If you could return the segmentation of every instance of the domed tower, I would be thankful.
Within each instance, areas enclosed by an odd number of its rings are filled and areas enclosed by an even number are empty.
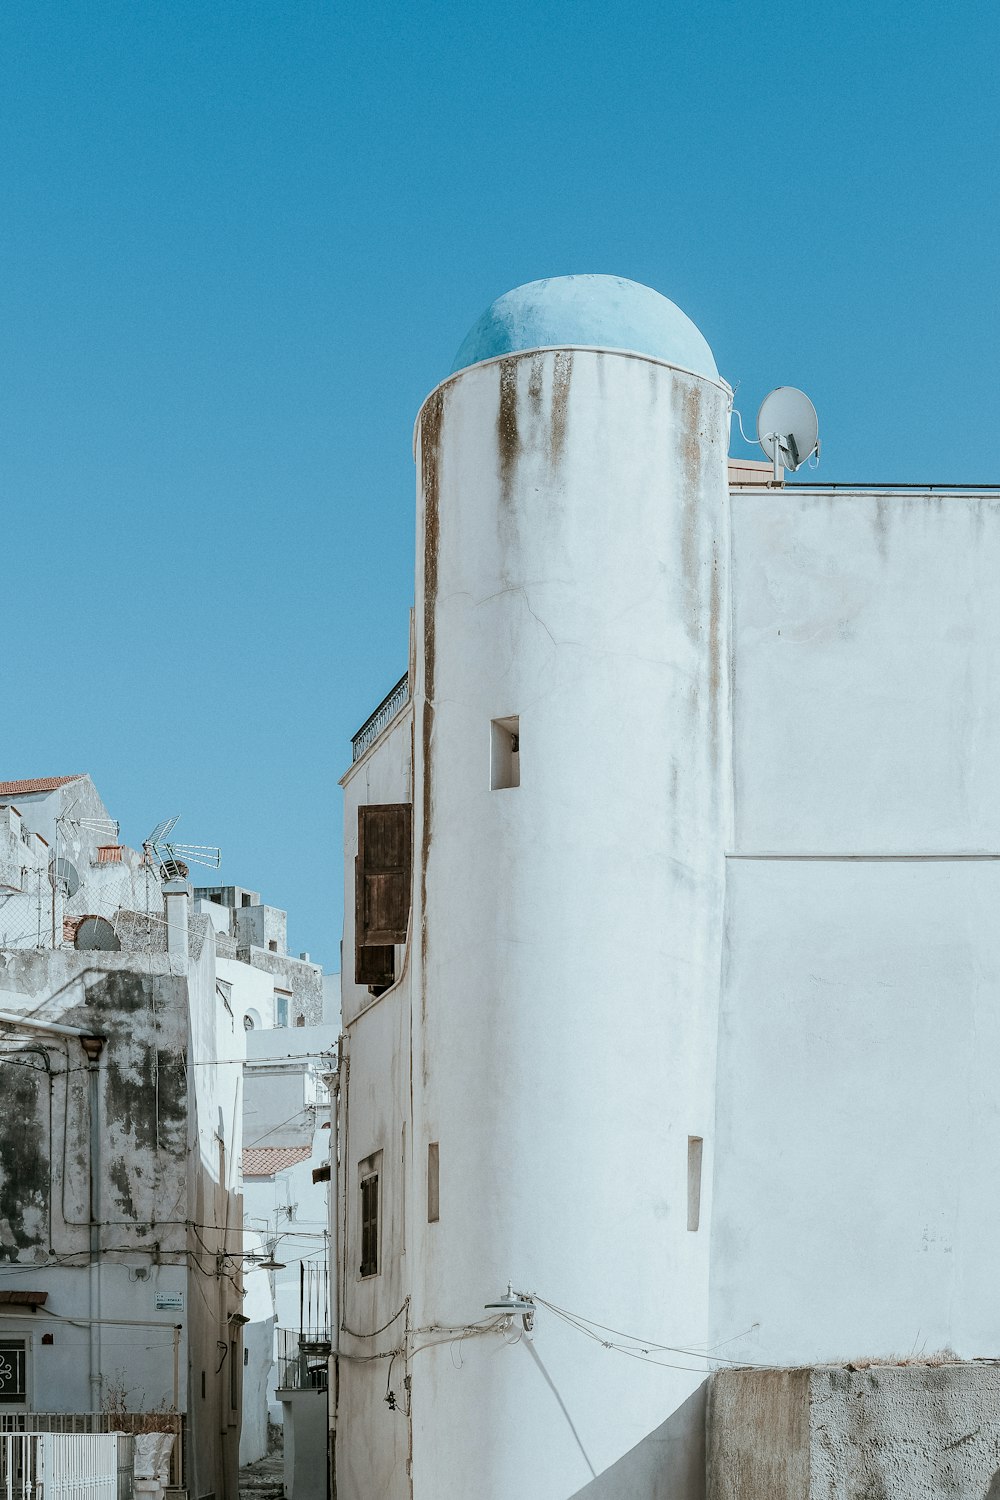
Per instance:
[[[661,1349],[640,1360],[602,1346],[540,1304],[533,1331],[510,1348],[495,1334],[435,1345],[433,1329],[479,1318],[508,1282],[566,1311],[663,1345],[693,1348],[707,1340],[708,1224],[725,853],[730,827],[727,468],[729,391],[700,332],[676,306],[646,286],[595,274],[537,281],[500,297],[465,338],[451,375],[425,401],[417,421],[418,506],[414,707],[413,1123],[416,1223],[409,1226],[412,1328],[429,1330],[412,1362],[412,1476],[416,1500],[449,1495],[564,1500],[623,1458],[623,1494],[648,1495],[657,1463],[683,1476],[700,1446],[700,1361]],[[426,1162],[434,1180],[427,1215],[419,1188]]]

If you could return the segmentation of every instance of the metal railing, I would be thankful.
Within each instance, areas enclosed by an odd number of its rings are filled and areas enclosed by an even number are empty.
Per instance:
[[[352,738],[352,763],[357,762],[383,731],[406,705],[409,700],[409,688],[408,673],[404,675]]]
[[[307,1390],[312,1389],[327,1389],[328,1382],[330,1342],[321,1336],[307,1337],[294,1330],[287,1330],[278,1328],[277,1385],[279,1389]]]
[[[133,1440],[124,1434],[105,1433],[0,1432],[0,1497],[4,1500],[78,1500],[81,1495],[90,1500],[130,1500],[134,1493],[133,1470]]]
[[[135,1434],[160,1430],[172,1434],[175,1440],[171,1451],[169,1476],[171,1487],[184,1487],[184,1414],[175,1412],[137,1413],[41,1413],[33,1411],[0,1411],[0,1444],[8,1437],[34,1437],[46,1434],[65,1435],[115,1435],[118,1440],[117,1500],[130,1500],[133,1493]],[[0,1500],[12,1500],[4,1488],[4,1481],[0,1478]],[[13,1500],[20,1500],[20,1491],[16,1491]]]

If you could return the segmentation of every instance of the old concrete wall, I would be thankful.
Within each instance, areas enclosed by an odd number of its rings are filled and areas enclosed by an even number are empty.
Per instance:
[[[922,1365],[717,1372],[713,1377],[709,1414],[708,1500],[994,1500],[1000,1493],[1000,1369],[995,1365],[956,1364],[933,1367]]]
[[[2,1286],[48,1291],[56,1344],[32,1343],[31,1404],[65,1412],[97,1410],[115,1385],[133,1407],[175,1406],[189,1415],[187,1454],[192,1492],[235,1496],[239,1413],[239,1332],[231,1317],[240,1312],[237,1251],[240,1243],[239,1160],[242,1135],[241,1082],[245,1032],[216,985],[214,934],[206,918],[193,917],[187,954],[0,950],[0,1009],[82,1028],[107,1038],[95,1070],[78,1039],[10,1026],[0,1047],[0,1067],[17,1111],[0,1110],[0,1213],[9,1223]],[[96,1125],[98,1257],[91,1256],[91,1124]],[[91,1121],[90,1077],[97,1076],[97,1120]],[[176,1305],[157,1306],[169,1292]],[[175,1324],[181,1329],[175,1366]],[[85,1357],[66,1355],[80,1345]]]
[[[718,1372],[710,1380],[707,1418],[706,1485],[707,1500],[810,1500],[810,1371],[804,1370],[738,1370]]]
[[[307,1026],[321,1023],[323,1014],[322,968],[318,965],[257,947],[237,949],[237,958],[271,976],[274,988],[287,991],[290,997],[288,1003],[289,1025],[303,1024]]]

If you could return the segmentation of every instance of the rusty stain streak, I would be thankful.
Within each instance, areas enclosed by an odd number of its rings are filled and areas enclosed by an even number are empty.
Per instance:
[[[712,567],[710,583],[709,622],[709,685],[710,751],[713,767],[718,764],[722,640],[721,635],[721,589],[717,543],[713,539],[712,550]]]
[[[559,351],[554,355],[552,387],[551,422],[551,460],[554,465],[558,464],[562,457],[565,445],[568,419],[568,401],[573,369],[573,354],[567,351]]]
[[[438,575],[440,511],[439,495],[440,444],[444,407],[444,391],[438,391],[426,402],[421,419],[421,479],[424,503],[424,590],[423,613],[424,639],[424,699],[421,730],[423,763],[422,790],[422,821],[420,854],[421,962],[421,996],[423,1075],[425,1087],[428,1080],[428,1062],[426,1030],[427,972],[427,875],[431,838],[433,806],[431,765],[431,748],[434,718],[435,668],[435,621]]]
[[[880,557],[883,562],[887,561],[888,549],[888,525],[889,519],[887,503],[884,497],[878,497],[876,501],[873,522],[876,544]]]
[[[500,468],[501,505],[507,510],[510,505],[514,470],[519,450],[518,414],[517,405],[517,362],[513,359],[505,359],[500,362],[499,373],[500,387],[497,417],[497,440]]]
[[[701,403],[700,383],[678,381],[674,382],[672,394],[675,415],[679,420],[679,445],[682,461],[681,530],[681,558],[685,592],[685,622],[689,639],[697,645],[700,624],[698,520],[702,454],[700,435]]]
[[[529,379],[527,392],[531,408],[532,420],[539,420],[541,416],[542,400],[544,355],[537,353],[531,356],[529,371]]]

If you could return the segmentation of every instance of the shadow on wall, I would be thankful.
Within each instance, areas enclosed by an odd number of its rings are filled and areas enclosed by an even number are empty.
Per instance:
[[[668,1419],[608,1469],[576,1493],[572,1500],[705,1500],[705,1426],[708,1383],[707,1379]]]

